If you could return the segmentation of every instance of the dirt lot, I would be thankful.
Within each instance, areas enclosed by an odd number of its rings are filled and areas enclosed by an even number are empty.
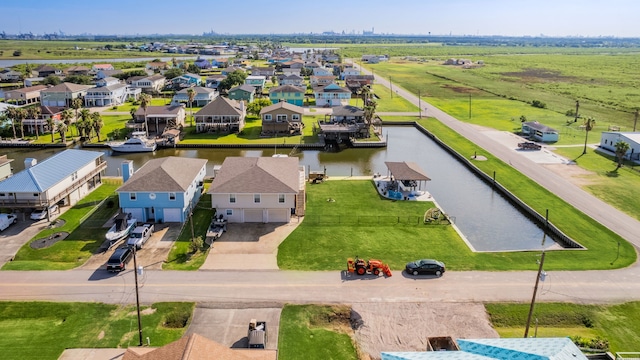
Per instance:
[[[483,305],[478,303],[358,303],[352,306],[352,322],[360,326],[355,328],[355,338],[361,351],[367,354],[373,359],[380,359],[381,351],[426,351],[427,337],[440,336],[450,336],[454,339],[461,338],[498,338],[499,336],[491,326]],[[361,317],[361,321],[356,320]]]
[[[143,247],[142,249],[137,252],[137,261],[139,265],[149,269],[162,269],[162,263],[166,260],[173,243],[178,236],[180,232],[182,224],[172,223],[170,224],[154,224],[155,230],[151,237]],[[114,247],[111,250],[93,255],[81,268],[84,269],[95,269],[104,268],[107,261],[115,249]],[[126,240],[123,240],[117,247],[124,246]],[[131,263],[127,266],[132,267]]]

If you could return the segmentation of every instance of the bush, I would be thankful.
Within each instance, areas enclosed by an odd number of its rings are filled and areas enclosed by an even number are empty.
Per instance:
[[[189,245],[189,252],[193,254],[194,254],[201,250],[204,246],[204,242],[202,237],[198,236],[191,241]]]
[[[608,351],[609,349],[609,340],[598,337],[590,339],[591,338],[584,338],[580,336],[572,336],[571,339],[575,345],[581,348]]]
[[[168,314],[165,319],[164,326],[168,328],[184,328],[187,324],[190,316],[188,312],[180,311],[175,311]]]
[[[546,103],[544,103],[538,100],[533,100],[532,102],[532,106],[534,107],[543,109],[546,108]]]

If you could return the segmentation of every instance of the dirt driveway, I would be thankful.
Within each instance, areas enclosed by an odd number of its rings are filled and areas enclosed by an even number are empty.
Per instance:
[[[214,242],[206,260],[200,269],[205,270],[254,270],[258,269],[271,270],[277,270],[277,251],[280,244],[299,224],[298,219],[293,218],[289,223],[268,224],[258,223],[228,224],[226,233]]]
[[[181,230],[182,224],[176,223],[166,223],[164,224],[154,224],[155,231],[145,245],[136,253],[137,257],[138,266],[142,266],[147,269],[161,269],[164,261],[166,260],[174,241],[176,240]],[[115,247],[103,253],[94,254],[80,269],[99,269],[105,267],[107,261],[115,249]],[[118,247],[124,246],[126,240],[123,240]],[[132,262],[127,266],[132,267]]]

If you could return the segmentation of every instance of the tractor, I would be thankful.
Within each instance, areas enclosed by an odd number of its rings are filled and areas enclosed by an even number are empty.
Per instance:
[[[380,260],[372,259],[367,260],[361,259],[356,255],[355,260],[351,258],[348,258],[347,263],[347,269],[348,273],[354,273],[358,275],[372,274],[378,276],[382,271],[387,277],[391,277],[392,275],[391,271],[388,265],[384,263]]]

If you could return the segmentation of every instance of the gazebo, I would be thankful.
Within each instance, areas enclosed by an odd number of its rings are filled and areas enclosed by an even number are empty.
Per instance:
[[[388,170],[386,187],[382,189],[380,182],[378,186],[382,190],[384,195],[390,198],[401,200],[402,199],[409,200],[427,193],[421,190],[423,184],[431,180],[415,162],[384,162]]]

